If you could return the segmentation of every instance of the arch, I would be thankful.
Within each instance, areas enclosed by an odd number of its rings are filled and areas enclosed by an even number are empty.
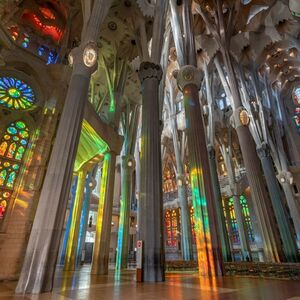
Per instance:
[[[7,127],[1,139],[0,144],[0,220],[4,218],[7,207],[11,201],[12,196],[17,178],[20,170],[23,158],[28,145],[30,135],[28,127],[26,123],[22,120],[18,120],[10,123]]]

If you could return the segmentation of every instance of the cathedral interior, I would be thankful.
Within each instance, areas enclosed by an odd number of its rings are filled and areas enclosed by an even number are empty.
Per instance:
[[[245,299],[300,300],[300,0],[0,0],[0,299],[177,299]]]

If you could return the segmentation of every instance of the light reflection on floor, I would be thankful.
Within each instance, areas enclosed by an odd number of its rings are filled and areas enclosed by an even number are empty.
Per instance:
[[[166,274],[166,282],[162,283],[135,283],[135,272],[131,270],[123,271],[116,276],[112,270],[107,276],[90,276],[90,271],[89,267],[82,267],[79,271],[73,272],[65,272],[58,270],[56,275],[53,292],[40,295],[27,295],[24,297],[13,295],[16,282],[0,282],[0,300],[10,299],[63,300],[73,299],[126,300],[158,300],[218,300],[222,299],[255,300],[300,300],[300,281],[291,281],[237,277],[229,277],[209,279],[203,278],[192,272]]]

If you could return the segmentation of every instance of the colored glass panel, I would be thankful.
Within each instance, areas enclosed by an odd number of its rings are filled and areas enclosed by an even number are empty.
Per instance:
[[[177,245],[177,234],[179,230],[178,218],[179,216],[177,210],[173,210],[171,211],[167,210],[165,213],[165,219],[166,239],[166,245],[170,247],[176,247]]]
[[[59,42],[61,39],[63,35],[63,29],[59,28],[57,25],[51,25],[45,22],[43,22],[41,18],[36,14],[32,12],[25,12],[22,16],[22,20],[26,22],[31,24],[35,29],[39,31],[42,35],[51,37],[55,42]],[[46,11],[43,7],[41,12],[44,18],[46,18],[45,16],[51,17],[51,12],[50,10]]]
[[[24,155],[26,148],[28,144],[29,134],[28,128],[24,122],[19,120],[8,125],[3,137],[0,142],[0,206],[0,219],[4,217],[7,206],[11,200],[11,198],[17,177],[20,170],[20,163]]]
[[[0,146],[0,156],[3,156],[6,151],[7,147],[7,145],[8,145],[6,141],[3,141]]]
[[[300,87],[298,87],[294,89],[293,92],[293,98],[294,102],[296,105],[300,105]]]
[[[240,242],[239,237],[238,230],[238,226],[236,218],[234,209],[234,205],[233,198],[230,198],[228,203],[229,213],[231,221],[231,227],[232,237],[232,241],[234,244],[238,244]]]
[[[18,110],[27,109],[31,108],[36,102],[35,95],[31,87],[25,82],[14,77],[0,77],[0,105],[8,109],[14,110]]]

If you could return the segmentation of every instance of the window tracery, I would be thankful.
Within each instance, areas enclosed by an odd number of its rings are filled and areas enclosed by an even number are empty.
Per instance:
[[[25,110],[33,107],[36,101],[35,95],[32,89],[28,84],[21,80],[14,77],[0,77],[0,105],[7,109],[16,110]]]
[[[10,123],[6,129],[0,143],[0,220],[4,217],[7,207],[10,201],[18,174],[20,170],[22,160],[24,156],[25,151],[28,145],[29,137],[29,129],[24,121],[19,120],[15,122]]]

